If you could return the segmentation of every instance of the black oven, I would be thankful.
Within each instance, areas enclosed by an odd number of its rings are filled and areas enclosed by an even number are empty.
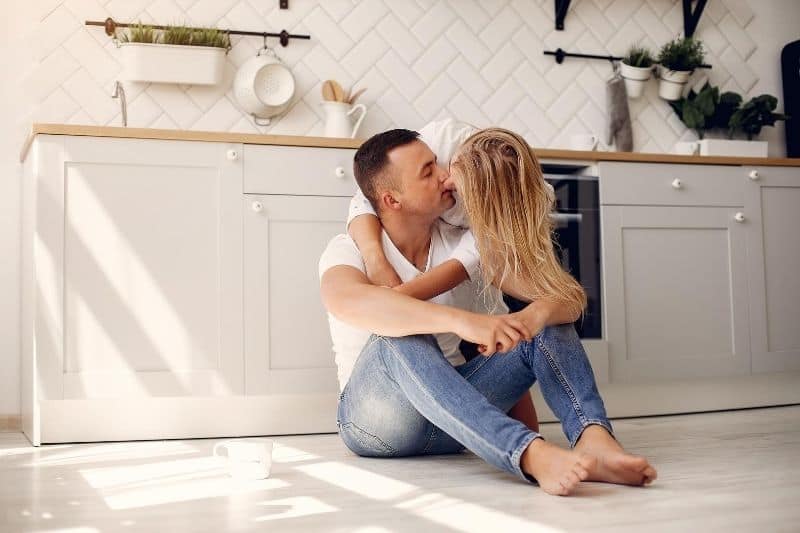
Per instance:
[[[602,338],[601,268],[599,194],[599,184],[596,176],[581,175],[587,167],[568,165],[543,165],[546,180],[554,187],[556,198],[555,212],[551,215],[554,220],[554,233],[555,249],[563,267],[577,279],[586,291],[587,305],[583,318],[574,323],[580,338]],[[506,302],[512,311],[518,309],[521,304],[506,296]]]

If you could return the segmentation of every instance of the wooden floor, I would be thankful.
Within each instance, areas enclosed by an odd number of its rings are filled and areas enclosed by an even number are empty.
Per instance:
[[[237,483],[228,477],[222,459],[211,457],[211,448],[219,439],[30,446],[22,433],[0,433],[0,531],[143,531],[152,532],[277,530],[282,531],[475,531],[479,532],[540,531],[755,531],[800,531],[800,405],[763,409],[612,421],[620,441],[632,452],[645,455],[658,470],[659,478],[651,487],[639,488],[584,482],[575,496],[554,497],[491,467],[472,454],[408,459],[364,459],[351,454],[336,435],[275,437],[274,465],[270,479]],[[542,432],[551,442],[567,444],[558,424],[543,424]]]

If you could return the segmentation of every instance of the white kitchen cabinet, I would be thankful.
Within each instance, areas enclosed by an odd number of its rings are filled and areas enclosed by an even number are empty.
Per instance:
[[[745,237],[743,225],[736,221],[737,208],[706,207],[603,206],[602,223],[604,235],[607,338],[609,342],[611,381],[615,383],[728,376],[750,374],[750,350],[748,320]]]
[[[738,173],[745,187],[744,229],[747,235],[748,267],[750,281],[751,337],[754,373],[800,370],[800,312],[798,308],[800,301],[800,195],[800,168],[780,167],[743,167]]]
[[[784,187],[785,197],[758,189],[740,166],[599,162],[599,170],[606,340],[609,352],[609,382],[598,386],[610,416],[636,416],[800,403],[800,373],[790,349],[768,355],[767,336],[784,346],[797,346],[796,313],[772,313],[777,323],[768,327],[764,311],[771,296],[764,288],[763,271],[776,270],[787,292],[779,294],[779,284],[772,287],[778,300],[768,305],[783,310],[798,297],[790,273],[797,272],[797,238],[785,248],[784,241],[792,239],[792,220],[797,225],[796,208],[789,208],[797,169],[764,168],[762,173],[778,177],[765,183]],[[769,199],[761,204],[780,207],[763,229],[757,205],[763,192]],[[765,261],[760,239],[769,239],[772,252]]]
[[[24,423],[32,440],[40,439],[44,419],[55,402],[83,401],[87,405],[112,399],[125,402],[126,423],[136,427],[153,414],[136,409],[139,399],[243,395],[244,389],[242,322],[242,255],[240,146],[223,143],[187,142],[59,136],[38,136],[30,176],[26,176],[24,226],[26,246],[23,327],[24,356],[35,363],[23,376],[28,418]],[[81,425],[81,437],[91,441],[111,436],[114,427],[77,408],[66,425]],[[56,431],[45,438],[60,439]]]
[[[337,377],[326,313],[321,300],[319,286],[318,263],[322,251],[333,236],[344,231],[350,197],[258,195],[246,194],[244,200],[244,322],[246,373],[246,394],[295,394],[298,400],[298,417],[308,416],[301,404],[306,395],[328,394],[332,406],[336,404],[338,389]],[[335,418],[331,417],[324,429],[335,431]]]
[[[351,165],[354,150],[243,145],[235,143],[126,139],[49,135],[38,135],[26,164],[23,225],[22,426],[32,443],[260,435],[335,431],[337,388],[336,371],[326,317],[319,295],[318,259],[329,238],[343,231],[349,199],[355,189]],[[329,196],[312,194],[316,185]]]

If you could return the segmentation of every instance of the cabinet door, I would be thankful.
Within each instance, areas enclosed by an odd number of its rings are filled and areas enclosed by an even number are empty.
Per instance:
[[[736,375],[750,373],[750,356],[744,228],[735,218],[736,208],[604,206],[602,210],[605,282],[611,382],[637,382],[641,380],[664,380]]]
[[[51,379],[43,379],[48,398],[78,398],[234,395],[243,393],[243,355],[241,333],[241,167],[237,159],[229,160],[227,150],[237,146],[215,143],[73,137],[64,137],[61,159],[39,178],[38,227],[46,238],[36,261],[53,265],[51,280],[41,276],[37,281],[47,306],[36,339],[57,347],[50,356],[36,361],[49,369]]]
[[[743,225],[747,235],[748,261],[752,323],[753,372],[773,372],[787,370],[800,370],[800,336],[798,304],[800,300],[800,175],[800,168],[778,167],[750,168],[741,169],[746,193],[744,214],[746,218]]]
[[[350,198],[338,197],[260,195],[245,195],[243,202],[245,234],[244,253],[244,314],[247,394],[291,394],[304,395],[327,394],[334,406],[338,389],[335,364],[326,313],[322,304],[319,287],[318,260],[329,240],[335,235],[344,232]],[[298,396],[298,417],[303,415],[303,403]]]

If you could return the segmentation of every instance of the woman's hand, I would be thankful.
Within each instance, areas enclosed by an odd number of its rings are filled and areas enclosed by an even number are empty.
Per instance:
[[[490,356],[497,352],[507,352],[514,348],[521,340],[529,340],[532,336],[528,328],[520,317],[509,314],[501,315],[484,315],[473,313],[464,313],[455,333],[466,340],[477,344],[479,353],[484,356]]]
[[[547,310],[533,301],[520,311],[510,314],[523,323],[527,331],[530,332],[530,337],[526,338],[526,340],[530,340],[541,332],[547,324]]]
[[[363,254],[368,279],[375,285],[384,286],[391,288],[402,284],[402,281],[381,250],[381,253],[372,252]]]

